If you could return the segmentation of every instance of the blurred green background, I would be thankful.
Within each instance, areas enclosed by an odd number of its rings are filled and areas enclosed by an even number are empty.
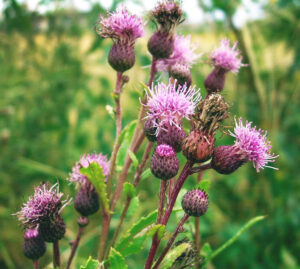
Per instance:
[[[115,74],[107,62],[107,55],[111,45],[111,40],[102,41],[95,33],[94,28],[99,13],[105,13],[105,7],[95,1],[80,1],[86,5],[84,9],[78,8],[78,1],[27,1],[5,0],[1,2],[0,33],[0,236],[0,268],[31,268],[31,262],[22,255],[23,231],[14,214],[33,191],[33,186],[42,181],[61,182],[61,189],[72,197],[76,190],[65,181],[74,163],[83,153],[97,151],[109,155],[112,149],[115,131],[114,121],[106,107],[114,105],[111,96],[115,81]],[[273,146],[273,152],[281,156],[275,161],[279,171],[268,169],[258,174],[249,163],[230,176],[224,176],[208,171],[203,178],[211,180],[210,195],[210,209],[201,221],[201,244],[208,241],[214,249],[233,235],[243,224],[256,215],[267,215],[266,219],[249,230],[232,246],[214,260],[209,268],[300,268],[300,211],[299,207],[300,121],[300,0],[241,1],[203,0],[193,1],[194,7],[186,0],[184,5],[188,18],[178,29],[179,33],[192,34],[192,40],[198,43],[198,53],[205,53],[192,70],[194,83],[205,93],[203,82],[211,67],[206,63],[209,53],[223,36],[238,41],[245,60],[250,66],[242,69],[238,75],[229,74],[223,94],[231,106],[231,118],[227,123],[232,126],[233,115],[238,115],[254,122],[258,126],[267,130]],[[148,79],[150,58],[145,45],[152,29],[148,28],[146,36],[136,43],[137,60],[135,67],[129,71],[130,81],[126,87],[122,98],[124,126],[137,117],[140,104],[138,98],[142,88],[140,82]],[[124,228],[157,207],[159,181],[151,176],[139,186],[140,205],[133,211]],[[91,255],[96,256],[99,232],[100,215],[92,216],[91,223],[84,236],[75,263],[77,268]],[[69,254],[68,240],[75,238],[77,214],[70,205],[63,213],[68,227],[65,239],[61,241],[63,259]],[[127,260],[130,268],[142,268],[150,245],[150,240],[142,254],[130,256]],[[145,12],[145,2],[136,0],[125,3]],[[233,138],[218,134],[218,144],[232,144]],[[49,250],[40,262],[44,267],[51,263],[51,250],[49,245]],[[196,178],[191,177],[183,187],[190,189],[195,186]],[[196,24],[193,17],[195,6],[201,16],[200,21]],[[122,1],[111,1],[109,9],[114,10]],[[170,231],[176,224],[175,217],[170,226]],[[247,11],[254,4],[259,8]],[[113,220],[112,225],[117,224],[117,215]],[[244,20],[248,11],[252,14]]]

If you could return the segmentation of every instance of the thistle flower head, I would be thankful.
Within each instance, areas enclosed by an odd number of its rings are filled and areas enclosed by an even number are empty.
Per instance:
[[[183,22],[183,17],[184,13],[179,3],[175,1],[169,1],[165,0],[158,3],[158,4],[151,13],[151,15],[155,21],[159,24],[159,30],[165,31],[169,31],[177,25]]]
[[[63,193],[59,192],[58,183],[49,188],[46,184],[40,185],[42,186],[35,187],[34,195],[29,198],[28,202],[23,204],[21,211],[17,212],[18,219],[26,226],[24,227],[34,228],[38,227],[38,225],[44,222],[49,222],[56,218],[60,214],[62,210],[68,203],[66,200],[62,202]]]
[[[234,146],[246,154],[248,161],[252,161],[255,168],[257,172],[265,167],[276,169],[276,168],[268,166],[267,165],[268,162],[274,162],[278,156],[276,156],[270,152],[271,148],[271,143],[267,139],[266,132],[260,129],[256,129],[256,126],[252,127],[252,122],[246,122],[244,126],[241,117],[239,120],[235,119],[235,124],[234,133],[230,132],[231,135],[236,138]]]
[[[210,56],[214,66],[231,72],[236,73],[239,71],[240,67],[245,66],[242,62],[242,57],[240,57],[240,52],[237,48],[237,42],[234,43],[232,47],[230,47],[230,41],[227,39],[222,39],[220,42],[220,46],[215,48],[212,52]]]
[[[156,152],[159,156],[164,157],[171,157],[175,155],[176,155],[175,150],[169,145],[165,144],[161,144],[156,147]]]
[[[24,238],[27,239],[37,238],[39,235],[38,230],[36,229],[27,229],[25,233]]]
[[[80,173],[80,169],[84,167],[84,168],[88,167],[90,163],[94,162],[99,164],[102,167],[104,176],[108,177],[107,176],[109,172],[109,163],[106,156],[101,153],[97,154],[98,153],[95,153],[91,154],[84,154],[81,158],[75,165],[72,169],[72,171],[69,175],[69,181],[78,183],[82,185],[89,183],[89,181],[87,177]]]
[[[97,23],[96,30],[99,35],[103,38],[112,38],[113,40],[123,44],[133,44],[137,38],[143,36],[144,32],[144,24],[141,18],[140,18],[135,15],[131,15],[126,8],[122,7],[115,12],[109,13],[107,17],[99,16],[99,22]]]
[[[194,112],[195,108],[201,97],[199,90],[194,89],[196,87],[178,86],[170,81],[168,85],[161,83],[148,89],[146,92],[148,99],[147,105],[148,109],[148,113],[147,118],[152,118],[153,126],[157,126],[157,135],[162,127],[167,123],[171,125],[174,125],[180,129],[180,123],[182,118],[188,119]]]
[[[184,65],[190,68],[200,56],[200,55],[195,53],[196,47],[195,43],[191,43],[191,36],[189,35],[185,37],[184,35],[176,35],[174,38],[174,46],[173,53],[168,57],[170,58],[162,59],[157,61],[157,65],[156,67],[158,72],[163,71],[168,72],[170,67],[174,66],[175,64],[179,64]]]

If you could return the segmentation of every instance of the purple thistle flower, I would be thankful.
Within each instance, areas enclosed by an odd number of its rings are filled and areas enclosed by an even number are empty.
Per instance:
[[[220,42],[220,46],[216,48],[212,51],[210,56],[214,66],[225,70],[226,71],[230,71],[234,73],[237,73],[242,66],[247,66],[244,64],[242,64],[242,57],[238,57],[240,56],[240,52],[237,48],[237,43],[236,41],[232,47],[230,47],[230,43],[229,39],[222,39]]]
[[[231,135],[236,138],[234,146],[235,147],[245,154],[248,161],[252,161],[255,168],[257,172],[265,167],[276,169],[276,168],[265,165],[269,162],[274,162],[278,155],[276,156],[270,153],[271,147],[271,143],[267,140],[266,135],[268,133],[260,129],[256,129],[256,126],[251,128],[252,122],[246,122],[244,126],[241,117],[238,121],[235,117],[235,124],[234,133],[230,132]]]
[[[168,72],[170,67],[174,66],[175,64],[179,64],[184,65],[190,68],[201,55],[195,53],[196,45],[195,43],[191,43],[191,36],[176,35],[174,38],[174,48],[173,53],[168,57],[170,58],[162,59],[158,60],[157,63],[156,67],[158,72],[159,72],[163,71]]]
[[[169,145],[165,144],[161,144],[156,147],[156,153],[161,157],[171,157],[175,155],[176,155],[176,153],[174,149]]]
[[[21,211],[17,212],[18,219],[27,227],[34,228],[38,227],[41,223],[45,222],[49,222],[56,218],[60,214],[62,210],[70,201],[64,200],[63,202],[62,199],[63,193],[60,194],[58,184],[53,185],[49,190],[47,186],[48,185],[44,184],[35,188],[34,195],[29,198],[28,202],[23,204]]]
[[[148,99],[147,105],[148,109],[148,113],[147,118],[152,118],[153,126],[157,127],[157,135],[160,130],[165,124],[174,125],[179,129],[181,129],[181,119],[184,118],[188,119],[194,112],[195,108],[201,97],[200,92],[199,94],[200,89],[196,90],[195,87],[191,87],[176,85],[176,80],[174,84],[169,80],[169,84],[159,83],[159,84],[148,89],[146,92]]]
[[[99,20],[98,24],[96,28],[97,33],[103,38],[112,38],[113,40],[123,44],[133,44],[137,38],[143,37],[144,31],[144,24],[141,18],[140,18],[135,15],[131,15],[126,8],[122,7],[115,12],[108,14],[108,17],[99,16]]]
[[[107,177],[109,172],[109,163],[106,156],[101,153],[98,154],[96,153],[92,154],[84,154],[79,161],[80,162],[76,162],[75,166],[72,169],[72,173],[69,174],[69,181],[71,182],[75,182],[80,184],[83,185],[89,182],[87,177],[83,175],[79,172],[82,167],[88,167],[90,163],[94,162],[99,164],[101,166],[103,170],[103,174]]]

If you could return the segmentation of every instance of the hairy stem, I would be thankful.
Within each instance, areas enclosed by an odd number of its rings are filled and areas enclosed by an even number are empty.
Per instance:
[[[109,213],[104,209],[103,212],[102,228],[101,232],[100,241],[98,252],[98,260],[101,261],[103,260],[107,243],[108,236],[109,232],[109,228],[111,217]]]
[[[160,264],[163,260],[170,249],[176,238],[179,232],[182,230],[183,226],[185,223],[189,218],[189,217],[186,213],[181,220],[172,236],[168,242],[166,246],[161,255],[155,264],[153,268],[153,269],[157,269],[158,268]]]
[[[33,263],[33,268],[35,269],[39,269],[39,267],[38,260],[34,260]]]
[[[59,267],[60,267],[60,254],[59,245],[59,241],[55,241],[57,242],[53,242],[53,264],[54,268]]]
[[[73,245],[72,244],[72,248],[70,256],[68,260],[67,266],[66,269],[69,269],[71,265],[73,259],[75,255],[76,251],[78,247],[82,232],[83,232],[83,227],[79,227],[75,241]]]
[[[165,180],[161,180],[160,189],[159,202],[158,211],[157,224],[160,224],[163,214],[164,210],[165,200],[166,192],[168,183],[169,182]]]
[[[171,197],[172,191],[175,185],[175,177],[174,177],[170,179],[169,182],[168,194],[168,198],[167,200],[169,203],[169,201]]]

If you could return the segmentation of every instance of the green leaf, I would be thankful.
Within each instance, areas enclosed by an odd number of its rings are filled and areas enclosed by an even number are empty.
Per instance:
[[[137,122],[135,119],[134,121],[130,122],[123,130],[120,135],[117,143],[121,146],[120,147],[117,157],[116,163],[116,167],[123,167],[128,150],[129,149],[132,138],[133,137]]]
[[[147,168],[142,174],[141,176],[141,180],[143,180],[147,178],[152,175],[152,173],[150,169],[151,168]]]
[[[108,258],[109,266],[110,269],[127,269],[128,267],[125,262],[125,260],[121,253],[117,251],[113,248],[111,248],[110,253]]]
[[[131,198],[135,197],[136,193],[136,190],[134,186],[132,186],[134,185],[128,182],[125,182],[123,186],[123,190],[126,196]]]
[[[151,225],[156,222],[157,216],[157,210],[155,210],[147,215],[146,217],[143,217],[129,229],[121,239],[119,243],[117,244],[116,249],[117,250],[121,252],[129,243],[133,240],[134,236],[150,225]]]
[[[143,234],[142,236],[138,236],[134,238],[133,239],[130,244],[129,243],[123,251],[122,249],[122,254],[125,258],[126,257],[133,254],[138,253],[143,249],[144,249],[144,244],[147,238],[147,234]]]
[[[131,216],[132,216],[132,214],[136,212],[136,210],[139,206],[139,199],[136,195],[131,201],[130,205],[129,206],[128,211],[126,215],[127,218]]]
[[[156,224],[158,225],[153,226],[148,232],[147,234],[152,237],[156,234],[157,234],[159,240],[162,239],[163,235],[164,237],[165,229],[165,225],[160,224]]]
[[[202,180],[197,184],[196,188],[199,189],[200,189],[206,192],[207,193],[209,189],[211,182],[208,180]]]
[[[210,244],[206,242],[201,249],[200,253],[204,258],[209,256],[210,254],[211,256],[212,250]]]
[[[246,223],[237,233],[223,244],[209,255],[205,261],[204,265],[205,265],[211,260],[216,257],[216,256],[222,252],[227,248],[233,244],[244,232],[256,223],[264,219],[266,217],[264,216],[257,216]]]
[[[171,268],[172,265],[177,258],[183,254],[186,250],[186,249],[190,248],[190,244],[186,243],[183,243],[170,250],[163,260],[159,268],[162,269],[166,269]]]
[[[95,188],[99,196],[102,206],[107,210],[109,210],[109,202],[107,192],[107,187],[105,181],[105,177],[103,173],[103,169],[102,168],[98,163],[93,162],[92,161],[87,168],[82,168],[80,169],[80,173],[86,176],[93,185]]]
[[[133,163],[135,169],[139,168],[138,167],[139,162],[135,154],[129,149],[128,148],[128,153]]]
[[[85,266],[82,265],[80,268],[81,269],[98,269],[100,266],[100,264],[98,260],[92,259],[92,257],[90,256],[87,261]]]

